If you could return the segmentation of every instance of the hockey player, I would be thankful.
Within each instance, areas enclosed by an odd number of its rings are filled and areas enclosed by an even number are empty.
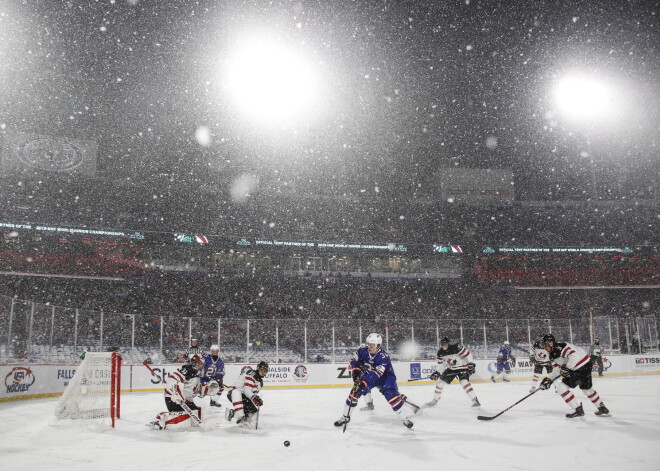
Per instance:
[[[362,345],[354,355],[349,365],[349,370],[353,376],[354,385],[346,401],[343,415],[333,424],[338,427],[350,422],[350,409],[358,404],[358,399],[370,393],[372,389],[377,388],[389,403],[395,413],[397,413],[403,424],[410,429],[414,423],[408,419],[405,406],[406,396],[399,393],[396,382],[396,378],[389,355],[381,349],[382,341],[382,335],[375,333],[370,333],[366,339],[366,345]]]
[[[554,382],[556,390],[568,405],[575,411],[566,415],[567,419],[584,416],[584,412],[581,403],[577,403],[571,389],[579,386],[582,391],[597,408],[595,415],[600,416],[610,416],[609,411],[600,398],[598,394],[592,387],[592,370],[593,366],[588,354],[582,349],[571,344],[563,342],[557,342],[552,334],[545,334],[543,338],[543,347],[548,352],[554,368],[550,376],[544,378],[539,387],[543,390],[548,389]],[[555,381],[561,375],[561,381]]]
[[[548,352],[543,348],[542,341],[543,337],[541,335],[533,344],[530,350],[530,361],[533,366],[533,383],[530,389],[530,393],[536,391],[537,384],[544,369],[545,369],[549,375],[553,369]]]
[[[194,397],[207,395],[214,396],[220,387],[214,380],[204,386],[200,386],[199,377],[203,367],[203,359],[198,355],[194,355],[189,362],[167,377],[167,385],[164,390],[165,403],[168,411],[159,413],[155,420],[147,425],[157,430],[177,428],[185,428],[193,426],[196,421],[190,416],[189,412],[196,414],[197,419],[201,419],[201,409],[194,402]]]
[[[210,355],[204,356],[204,365],[200,380],[201,385],[205,385],[212,381],[216,381],[219,385],[219,389],[218,393],[210,398],[210,406],[221,407],[220,400],[221,395],[224,389],[224,385],[223,381],[225,372],[223,360],[219,356],[219,346],[215,344],[210,347]]]
[[[508,376],[511,371],[511,365],[515,365],[515,357],[512,356],[511,349],[509,341],[505,341],[503,345],[500,349],[496,361],[496,375],[500,375],[504,371],[503,378],[503,382],[509,382]],[[491,376],[491,381],[496,382],[495,374]]]
[[[589,352],[592,363],[596,365],[598,369],[598,376],[601,377],[603,376],[603,358],[602,356],[603,350],[597,337],[594,344],[590,348],[590,352]]]
[[[441,397],[444,387],[452,382],[454,378],[458,378],[464,390],[472,402],[472,407],[480,407],[480,403],[469,381],[469,376],[475,373],[476,367],[472,355],[469,350],[459,343],[451,345],[448,338],[445,337],[440,340],[441,347],[437,354],[437,360],[438,364],[435,371],[428,377],[432,380],[437,381],[433,399],[426,404],[427,408],[435,406]]]
[[[255,370],[249,368],[240,374],[232,386],[228,387],[228,392],[227,397],[232,406],[225,410],[225,416],[226,420],[231,421],[235,417],[237,425],[245,426],[249,425],[251,417],[258,412],[258,409],[263,405],[263,401],[258,394],[263,386],[263,379],[267,374],[269,370],[268,362],[260,361]]]

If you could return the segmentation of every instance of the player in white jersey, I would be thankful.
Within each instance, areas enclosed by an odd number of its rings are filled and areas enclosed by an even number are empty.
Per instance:
[[[582,391],[597,408],[595,415],[600,416],[610,416],[609,411],[601,400],[599,395],[592,387],[592,372],[593,366],[589,356],[586,351],[574,345],[562,342],[556,342],[553,334],[545,334],[543,338],[543,346],[548,353],[553,364],[553,372],[541,382],[539,388],[544,390],[549,388],[554,383],[557,392],[568,405],[575,411],[566,415],[567,419],[584,416],[582,404],[577,402],[571,390],[578,385]],[[561,381],[554,381],[561,375]]]
[[[552,362],[547,351],[543,348],[542,341],[542,335],[533,344],[530,350],[530,361],[533,366],[533,377],[532,379],[533,383],[530,389],[530,393],[536,390],[539,379],[545,369],[549,375],[553,371]]]
[[[197,419],[201,419],[201,408],[193,401],[197,397],[209,395],[213,397],[219,390],[218,382],[212,381],[205,385],[200,385],[199,376],[204,364],[200,356],[194,354],[190,362],[168,376],[164,394],[165,401],[168,411],[159,413],[155,420],[147,424],[153,428],[159,430],[177,428],[185,428],[193,426],[196,422],[189,412],[196,414]]]
[[[433,399],[426,404],[427,408],[435,406],[441,397],[444,387],[452,382],[454,378],[457,378],[466,393],[471,400],[472,407],[480,407],[480,403],[469,380],[469,376],[475,373],[476,366],[471,353],[468,349],[459,343],[450,345],[448,337],[445,337],[440,340],[441,347],[437,354],[437,360],[438,364],[435,371],[430,375],[429,379],[437,381]]]
[[[267,362],[263,361],[258,363],[256,370],[248,367],[244,369],[232,385],[228,387],[227,397],[232,406],[226,410],[225,414],[226,420],[231,421],[235,417],[237,425],[245,426],[249,425],[250,418],[257,413],[259,408],[263,405],[263,401],[258,394],[263,386],[263,379],[268,373],[269,367]]]

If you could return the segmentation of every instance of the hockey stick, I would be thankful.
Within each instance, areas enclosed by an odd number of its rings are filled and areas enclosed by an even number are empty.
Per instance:
[[[345,416],[347,420],[344,424],[343,429],[343,433],[345,433],[347,426],[347,425],[350,421],[350,416],[353,408],[357,406],[357,402],[358,398],[353,394],[355,393],[357,389],[357,384],[352,387],[350,394],[349,392],[349,397],[355,398],[356,402],[355,406],[349,404],[349,409],[347,415]],[[353,403],[352,398],[351,400],[351,404]]]
[[[412,407],[413,409],[414,414],[418,414],[418,413],[421,409],[421,407],[408,400],[407,396],[404,400],[404,404],[405,403]]]
[[[428,376],[423,378],[416,378],[406,380],[409,382],[421,381],[425,380],[429,380],[431,378]]]
[[[201,420],[190,408],[184,401],[180,405],[185,412],[190,416],[197,425],[203,428]]]
[[[143,365],[149,370],[152,375],[153,376],[157,376],[157,375],[154,371],[146,362],[146,359],[144,363],[143,361]]]
[[[486,421],[493,420],[506,412],[518,404],[522,402],[537,392],[541,390],[542,389],[535,389],[535,390],[522,398],[510,406],[493,416],[477,416],[477,419]]]

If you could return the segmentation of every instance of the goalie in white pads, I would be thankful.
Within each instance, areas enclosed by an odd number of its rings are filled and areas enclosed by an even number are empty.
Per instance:
[[[470,375],[475,373],[476,367],[471,352],[465,347],[459,343],[451,345],[448,338],[445,337],[440,340],[441,347],[437,354],[437,360],[438,364],[435,372],[432,373],[429,378],[437,382],[435,388],[433,399],[426,404],[427,408],[435,406],[441,397],[444,387],[452,382],[454,378],[458,378],[461,385],[471,401],[472,407],[480,407],[480,403],[469,380]]]
[[[165,402],[168,412],[162,412],[148,425],[157,430],[192,427],[197,422],[190,415],[186,408],[199,419],[201,419],[201,408],[193,401],[197,397],[202,397],[208,395],[212,397],[219,391],[218,382],[212,381],[205,385],[201,385],[199,381],[200,373],[203,367],[203,359],[198,355],[193,355],[189,363],[167,376],[167,385],[164,390]]]
[[[595,415],[600,416],[610,416],[609,411],[601,400],[599,395],[592,387],[592,375],[593,365],[587,352],[577,346],[563,342],[557,342],[552,334],[545,334],[542,341],[544,349],[548,352],[554,368],[549,377],[544,378],[538,389],[546,390],[554,383],[557,392],[568,405],[573,408],[574,412],[565,415],[568,419],[584,416],[582,404],[577,402],[571,390],[578,385],[582,391],[597,408]],[[561,375],[561,381],[554,381]]]
[[[255,370],[248,367],[238,377],[232,386],[228,387],[227,397],[231,404],[231,407],[226,409],[225,414],[226,420],[230,421],[235,418],[237,425],[245,426],[249,425],[251,417],[258,412],[258,409],[263,405],[263,401],[258,394],[263,386],[263,379],[267,374],[269,370],[268,362],[260,361]]]

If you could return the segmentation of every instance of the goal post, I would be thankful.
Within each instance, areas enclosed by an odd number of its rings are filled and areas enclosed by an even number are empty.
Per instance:
[[[64,419],[94,421],[103,421],[110,419],[111,426],[115,427],[115,419],[120,418],[121,365],[123,357],[115,352],[86,352],[85,357],[76,371],[71,381],[67,386],[56,407],[55,414],[58,419]]]

